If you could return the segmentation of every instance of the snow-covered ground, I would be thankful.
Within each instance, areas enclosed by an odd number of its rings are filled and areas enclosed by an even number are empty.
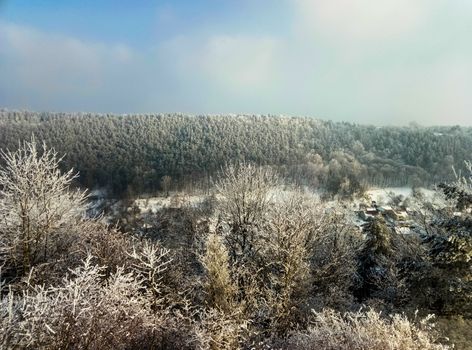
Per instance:
[[[370,200],[375,201],[380,204],[384,204],[389,201],[389,200],[392,195],[395,196],[401,195],[405,198],[412,195],[412,189],[409,187],[389,187],[387,188],[373,188],[366,191],[366,195]]]
[[[142,199],[136,199],[134,203],[140,210],[142,213],[147,212],[155,213],[164,208],[171,208],[180,207],[183,205],[197,206],[205,200],[206,196],[204,195],[187,195],[183,193],[176,193],[168,197],[153,197]],[[366,192],[366,196],[369,201],[376,201],[379,205],[383,205],[387,204],[392,195],[396,196],[401,195],[405,198],[412,196],[412,189],[409,187],[390,187],[386,188],[372,188]],[[288,198],[293,192],[293,191],[285,189],[278,189],[271,192],[269,195],[273,200],[282,201]],[[437,198],[437,194],[435,191],[423,188],[418,189],[424,195],[427,200],[432,201]],[[320,194],[312,191],[305,191],[305,195],[313,197],[316,200],[320,200]],[[351,206],[355,209],[360,201],[360,198],[352,201],[351,205],[345,202],[344,205],[348,207]],[[338,205],[337,201],[332,201],[333,206]],[[331,203],[324,203],[329,205]]]
[[[379,204],[385,204],[388,202],[392,195],[395,196],[401,195],[405,198],[412,196],[413,192],[411,187],[388,187],[384,188],[372,188],[365,192],[369,200],[375,201]],[[422,188],[417,189],[424,195],[426,199],[431,200],[435,197],[437,193],[433,190]]]
[[[143,199],[136,199],[134,203],[140,210],[142,213],[149,212],[155,213],[164,208],[176,208],[184,205],[197,206],[209,197],[205,195],[187,195],[184,193],[175,193],[168,197],[151,197]],[[280,188],[269,192],[269,199],[276,201],[283,201],[289,198],[295,191]],[[320,197],[318,193],[305,191],[305,195],[311,197],[318,201]],[[218,200],[223,198],[221,196],[217,195]]]
[[[182,194],[175,194],[171,196],[167,197],[152,197],[144,199],[137,199],[133,202],[140,210],[142,213],[146,212],[150,212],[155,213],[164,208],[175,208],[183,206],[183,205],[196,206],[205,200],[206,196],[202,195],[191,195],[193,196]]]
[[[172,193],[169,197],[157,196],[158,197],[140,198],[136,199],[128,209],[129,211],[135,205],[141,213],[156,213],[165,208],[176,208],[184,206],[197,206],[209,197],[202,194],[188,195],[184,193]],[[414,191],[409,187],[388,187],[384,188],[372,188],[368,190],[363,198],[356,198],[352,200],[339,202],[334,199],[324,203],[325,206],[335,208],[340,206],[353,212],[358,210],[360,203],[368,204],[372,201],[376,201],[378,205],[387,205],[391,197],[401,195],[405,199],[412,196]],[[96,213],[103,209],[103,205],[107,203],[105,197],[107,195],[98,190],[92,193],[93,200],[91,202],[90,213]],[[418,189],[423,195],[426,200],[437,205],[438,207],[442,207],[444,203],[444,197],[437,192],[423,188]],[[273,200],[282,202],[290,197],[294,190],[287,188],[280,188],[270,192],[269,196]],[[114,217],[119,213],[121,201],[117,201],[109,204],[110,218]],[[310,197],[316,201],[320,201],[320,193],[308,189],[304,189],[305,196]],[[414,205],[417,201],[409,201],[409,205]],[[222,197],[217,196],[219,200]]]

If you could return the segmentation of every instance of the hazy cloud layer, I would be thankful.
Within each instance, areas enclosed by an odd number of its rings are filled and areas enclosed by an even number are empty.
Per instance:
[[[455,124],[472,125],[472,47],[469,36],[472,31],[472,6],[469,1],[421,0],[286,0],[288,11],[280,13],[289,19],[278,26],[275,17],[272,31],[249,31],[219,23],[208,29],[182,27],[183,19],[170,7],[157,13],[156,20],[165,23],[168,34],[143,47],[129,42],[84,39],[6,20],[0,21],[0,105],[16,108],[52,110],[115,112],[266,113],[315,116],[321,118],[379,124],[404,124],[414,121],[424,124]],[[273,4],[262,0],[258,15],[264,16],[264,7]],[[173,24],[180,29],[172,32]]]

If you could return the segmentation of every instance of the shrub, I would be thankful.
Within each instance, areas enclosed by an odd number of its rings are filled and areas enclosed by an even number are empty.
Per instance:
[[[143,285],[143,281],[131,273],[126,273],[120,268],[108,278],[104,279],[104,268],[91,263],[92,257],[88,256],[83,265],[71,271],[71,276],[65,279],[62,285],[55,287],[45,287],[37,286],[17,297],[11,293],[2,299],[1,327],[2,331],[2,346],[6,348],[45,349],[125,349],[140,344],[140,348],[150,348],[157,341],[158,327],[164,316],[151,312],[152,298]]]
[[[221,238],[215,234],[210,234],[207,239],[206,244],[206,249],[205,254],[200,257],[200,259],[205,269],[204,285],[203,284],[207,302],[209,306],[220,309],[224,311],[229,312],[234,305],[234,301],[236,290],[230,275],[229,260],[227,249],[223,244]]]
[[[82,222],[85,212],[85,204],[86,196],[84,192],[71,190],[71,184],[78,175],[71,170],[63,174],[58,170],[61,159],[55,151],[43,145],[41,151],[33,138],[32,142],[24,142],[16,152],[0,152],[6,166],[0,169],[0,245],[8,268],[19,270],[18,274],[28,273],[31,267],[39,263],[47,261],[51,258],[61,254],[63,247],[68,245],[70,236],[68,230],[74,230]]]
[[[383,318],[380,313],[373,310],[353,312],[342,314],[327,308],[318,313],[314,313],[315,319],[313,324],[306,332],[296,332],[283,342],[282,346],[288,349],[311,350],[363,350],[370,349],[381,350],[385,349],[408,350],[441,350],[448,349],[446,345],[437,344],[432,326],[429,322],[431,316],[422,320],[416,325],[409,321],[405,316],[397,314],[387,318]]]

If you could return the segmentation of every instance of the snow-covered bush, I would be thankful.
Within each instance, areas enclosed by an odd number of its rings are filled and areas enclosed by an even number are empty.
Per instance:
[[[144,281],[133,273],[127,273],[121,268],[105,279],[103,267],[92,264],[92,259],[90,255],[81,266],[71,271],[71,275],[65,279],[61,285],[54,287],[35,286],[18,295],[9,292],[2,300],[1,321],[2,347],[7,348],[44,349],[124,349],[139,343],[145,348],[150,346],[157,340],[158,328],[165,316],[151,310],[153,298],[149,291],[143,286]]]
[[[60,255],[64,247],[68,246],[70,237],[69,230],[75,230],[84,218],[86,197],[85,192],[71,189],[72,183],[77,176],[72,170],[62,174],[58,167],[62,159],[55,151],[44,146],[39,147],[33,137],[32,142],[24,142],[16,152],[2,151],[0,154],[5,165],[0,171],[0,238],[1,259],[7,261],[8,266],[26,273],[37,263],[47,261],[51,256]]]
[[[373,310],[351,312],[344,314],[329,309],[325,309],[318,313],[314,313],[315,319],[313,325],[306,331],[293,333],[283,344],[283,348],[305,350],[362,350],[366,349],[387,350],[393,349],[398,350],[444,350],[449,348],[436,343],[433,328],[428,317],[415,324],[402,315],[397,314],[390,317],[383,317],[380,313]]]

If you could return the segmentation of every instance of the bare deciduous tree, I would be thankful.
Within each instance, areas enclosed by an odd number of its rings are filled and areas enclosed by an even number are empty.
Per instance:
[[[162,188],[163,192],[165,192],[167,198],[169,195],[169,193],[170,187],[172,183],[172,179],[170,176],[166,175],[164,176],[163,176],[160,183]]]
[[[59,164],[62,159],[53,149],[49,149],[44,145],[39,149],[34,138],[29,142],[23,143],[16,152],[2,151],[1,155],[6,165],[0,171],[0,228],[2,245],[8,259],[13,259],[26,273],[36,261],[46,258],[61,233],[68,227],[72,227],[77,221],[81,220],[85,212],[86,193],[82,191],[72,191],[70,187],[72,182],[77,176],[72,170],[62,174],[59,169]]]
[[[219,194],[223,196],[225,200],[223,209],[233,222],[238,225],[251,224],[255,222],[259,222],[270,202],[270,193],[272,189],[277,187],[280,183],[279,177],[269,168],[265,168],[246,163],[242,163],[237,166],[231,165],[226,166],[223,170],[220,179],[216,185]]]
[[[300,193],[293,193],[282,202],[276,202],[271,208],[268,221],[264,228],[264,239],[261,247],[264,263],[264,269],[268,277],[272,292],[267,296],[274,313],[274,326],[278,331],[289,329],[290,323],[295,321],[295,313],[299,308],[301,301],[310,291],[311,276],[309,263],[310,253],[309,245],[312,234],[314,219],[317,212],[316,208],[311,201],[306,198]]]
[[[269,168],[262,168],[251,164],[243,163],[237,166],[231,165],[226,166],[223,170],[219,181],[217,182],[216,187],[219,193],[223,198],[220,210],[224,219],[229,224],[230,232],[225,237],[229,246],[229,251],[232,260],[249,255],[253,250],[257,236],[257,227],[261,225],[263,218],[269,207],[271,200],[271,193],[280,183],[279,177]]]

